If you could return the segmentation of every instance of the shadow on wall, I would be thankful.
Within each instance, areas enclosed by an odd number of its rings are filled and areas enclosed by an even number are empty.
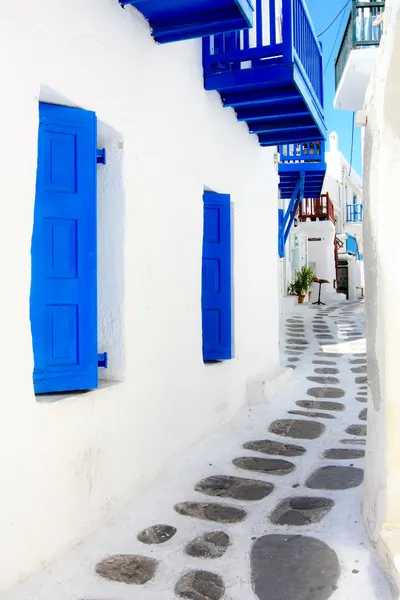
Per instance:
[[[97,236],[98,240],[98,346],[99,352],[108,352],[109,363],[107,370],[101,368],[99,374],[100,379],[111,381],[123,381],[125,371],[124,332],[124,278],[125,198],[123,186],[123,163],[124,157],[122,135],[110,126],[98,120],[98,148],[105,148],[107,155],[106,165],[98,165],[98,212],[97,216],[98,228]]]

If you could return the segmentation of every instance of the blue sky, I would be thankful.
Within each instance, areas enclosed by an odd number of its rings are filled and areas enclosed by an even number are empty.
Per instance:
[[[324,35],[319,38],[323,45],[325,68],[333,47],[334,49],[325,77],[324,87],[325,93],[325,115],[328,132],[336,130],[339,136],[339,148],[346,158],[350,161],[352,129],[352,113],[348,111],[337,110],[333,108],[333,100],[335,92],[334,69],[334,63],[343,37],[343,33],[350,13],[351,2],[348,3],[342,20],[343,13],[330,29]],[[321,33],[330,23],[345,4],[346,0],[306,0],[317,34]],[[356,127],[354,137],[353,164],[356,171],[361,175],[362,171],[361,164],[361,136],[360,129]],[[340,24],[340,32],[335,44],[335,39],[338,33]]]

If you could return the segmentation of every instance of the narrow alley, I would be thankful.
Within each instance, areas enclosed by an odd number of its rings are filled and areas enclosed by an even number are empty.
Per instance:
[[[244,407],[235,419],[170,464],[150,490],[121,515],[51,566],[1,595],[0,600],[171,600],[174,596],[196,600],[218,600],[223,597],[232,600],[327,600],[388,600],[390,596],[388,585],[377,564],[364,533],[361,510],[364,453],[366,444],[367,392],[364,303],[360,301],[317,307],[300,304],[285,321],[282,343],[282,364],[294,370],[292,381],[281,394],[265,405]]]

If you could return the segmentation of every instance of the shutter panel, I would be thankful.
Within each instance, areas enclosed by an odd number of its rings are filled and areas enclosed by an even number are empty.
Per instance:
[[[203,342],[203,361],[223,360],[232,358],[232,271],[231,248],[231,217],[230,196],[205,191],[203,199],[204,203],[204,223],[202,269],[202,320]]]
[[[96,116],[92,112],[40,103],[39,111],[38,161],[34,221],[31,252],[32,270],[30,309],[34,359],[34,390],[39,393],[92,389],[98,386],[97,357],[97,264],[96,231]]]

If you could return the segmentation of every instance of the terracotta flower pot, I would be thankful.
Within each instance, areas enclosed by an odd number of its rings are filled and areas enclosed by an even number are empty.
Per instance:
[[[303,304],[304,303],[305,295],[299,295],[298,298],[298,302],[299,304]]]

